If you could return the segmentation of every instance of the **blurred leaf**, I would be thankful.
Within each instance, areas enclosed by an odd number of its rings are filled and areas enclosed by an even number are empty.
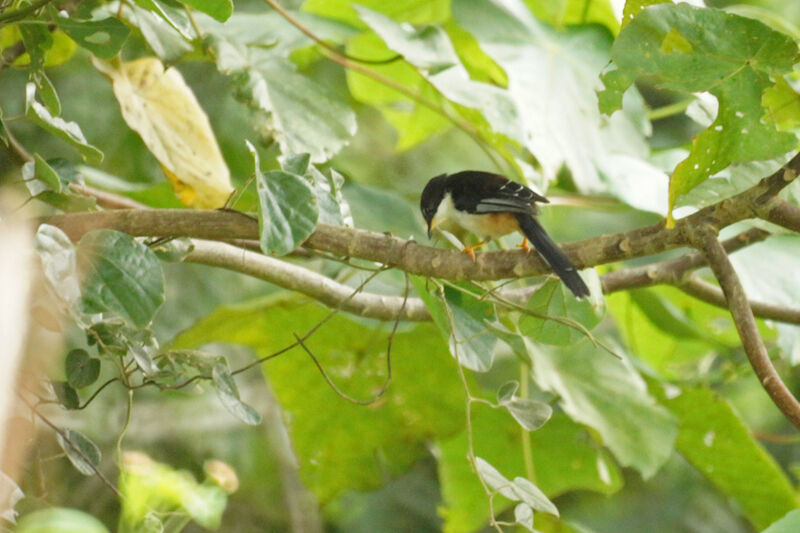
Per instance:
[[[210,41],[217,58],[217,69],[232,78],[239,99],[245,102],[254,110],[253,117],[258,130],[266,137],[275,137],[283,153],[310,153],[312,162],[319,163],[327,161],[347,144],[356,130],[355,115],[351,107],[338,96],[313,80],[297,72],[292,64],[278,55],[262,48],[246,46],[240,42],[212,36]]]
[[[674,339],[690,339],[694,340],[707,338],[703,331],[690,318],[667,299],[662,297],[657,292],[644,289],[639,290],[633,290],[629,292],[632,301],[653,324]]]
[[[514,515],[515,521],[533,533],[535,533],[533,526],[533,519],[534,515],[533,510],[530,506],[524,503],[519,503],[514,510]]]
[[[99,149],[87,142],[76,122],[68,122],[59,117],[54,117],[43,105],[36,101],[36,86],[33,82],[26,84],[26,117],[41,127],[75,147],[88,162],[95,164],[102,160],[103,154]]]
[[[541,343],[556,345],[571,345],[586,337],[586,333],[578,328],[582,326],[588,330],[593,329],[600,321],[605,312],[605,305],[603,300],[590,298],[580,299],[575,298],[559,279],[549,279],[533,294],[526,305],[527,309],[539,316],[523,315],[518,322],[522,334]],[[568,325],[558,319],[564,319],[572,324]]]
[[[77,409],[80,405],[79,398],[74,388],[66,382],[62,381],[54,381],[51,383],[58,401],[67,409],[72,410]]]
[[[32,24],[20,24],[19,29],[25,49],[29,56],[30,60],[30,66],[36,70],[41,70],[44,65],[45,54],[53,45],[53,38],[45,23],[34,23]]]
[[[131,356],[142,371],[144,375],[149,377],[157,372],[159,368],[154,364],[154,359],[158,351],[158,343],[152,332],[148,329],[141,329],[137,331],[126,331],[128,328],[123,328],[119,331],[123,336],[123,341],[127,348],[127,354]]]
[[[73,244],[62,230],[54,226],[43,224],[38,227],[35,239],[35,248],[40,259],[45,277],[49,283],[50,287],[64,303],[70,306],[76,302],[81,294],[80,284],[77,272],[77,255]]]
[[[122,497],[122,508],[119,531],[148,531],[157,525],[154,516],[170,515],[176,518],[189,517],[207,529],[216,529],[220,526],[221,518],[227,504],[227,493],[217,485],[198,483],[189,472],[176,470],[165,464],[156,462],[141,452],[126,452],[123,456],[119,487]]]
[[[312,165],[309,170],[308,176],[312,183],[314,195],[317,200],[319,211],[319,222],[325,224],[353,226],[353,220],[350,207],[342,193],[342,187],[344,183],[344,179],[339,173],[332,169],[330,171],[331,175],[330,179]]]
[[[108,529],[96,518],[89,514],[79,510],[60,507],[53,507],[34,511],[22,517],[14,529],[15,533],[109,533]]]
[[[158,161],[183,205],[199,208],[218,208],[223,206],[233,191],[230,181],[230,173],[219,148],[207,116],[178,70],[172,67],[166,69],[158,58],[146,57],[134,61],[122,62],[117,66],[95,59],[92,64],[112,81],[114,94],[119,102],[123,117],[130,128],[138,133],[149,150]]]
[[[287,416],[293,447],[301,464],[300,473],[305,483],[323,503],[346,491],[371,489],[384,484],[388,476],[397,476],[427,453],[427,446],[431,439],[450,435],[463,427],[464,391],[438,333],[431,325],[421,324],[408,331],[396,333],[392,343],[392,385],[379,401],[367,407],[354,405],[341,398],[328,386],[315,365],[298,346],[265,364],[264,371]],[[254,348],[257,357],[265,357],[295,342],[294,333],[302,335],[329,314],[328,310],[316,304],[273,298],[269,300],[230,308],[221,308],[178,336],[172,348],[185,349],[211,341],[239,343]],[[356,321],[337,314],[304,342],[337,386],[350,395],[365,400],[374,397],[386,378],[387,327],[374,322]]]
[[[71,163],[63,159],[55,159],[48,161],[44,161],[39,154],[35,152],[33,161],[25,163],[22,168],[22,177],[31,195],[52,206],[68,212],[77,211],[85,211],[95,209],[97,204],[96,198],[72,191],[68,186],[72,183],[83,183],[82,177]]]
[[[367,8],[384,14],[395,20],[417,24],[442,22],[449,18],[449,6],[447,0],[432,0],[420,2],[419,0],[396,0],[392,2],[386,2],[382,0],[364,0],[358,2],[357,6],[363,6]],[[357,27],[364,27],[356,10],[356,6],[348,0],[306,0],[303,5],[303,10],[329,18],[340,20]]]
[[[118,54],[131,30],[116,18],[111,17],[100,20],[76,20],[59,16],[56,19],[59,28],[71,38],[80,46],[86,49],[96,56],[105,59],[110,59]]]
[[[248,425],[258,425],[261,421],[261,416],[252,407],[241,401],[236,384],[226,363],[219,362],[213,367],[212,376],[213,382],[217,395],[222,403],[229,412]]]
[[[248,146],[254,158],[257,188],[259,201],[259,223],[260,245],[264,253],[287,254],[308,238],[315,229],[319,214],[317,202],[311,187],[304,177],[284,171],[275,170],[262,173],[260,169],[260,162],[255,148],[248,141]]]
[[[773,523],[761,533],[794,533],[800,529],[800,510],[796,509],[787,513],[784,517]]]
[[[78,247],[82,263],[87,269],[83,292],[82,309],[84,313],[94,313],[109,312],[138,327],[148,326],[165,299],[164,276],[158,259],[149,248],[123,233],[111,230],[98,230],[87,233],[80,241]]]
[[[441,296],[434,285],[429,293],[426,285],[430,282],[424,278],[413,276],[412,280],[417,293],[423,300],[440,332],[448,341],[450,352],[460,364],[472,370],[482,372],[488,371],[492,366],[497,339],[487,328],[486,323],[495,317],[494,305],[484,301],[479,301],[469,295],[450,287],[445,287],[444,292],[446,302],[441,302]]]
[[[646,7],[659,4],[670,3],[672,0],[626,0],[624,7],[622,20],[621,24],[623,28],[637,15]]]
[[[532,360],[533,376],[539,386],[560,396],[560,405],[574,421],[593,427],[602,437],[604,443],[622,465],[636,468],[644,478],[651,478],[669,457],[673,450],[677,429],[674,417],[651,398],[643,380],[626,360],[619,360],[593,346],[586,339],[566,348],[558,349],[534,346],[525,338],[529,356]]]
[[[384,232],[388,231],[396,235],[407,238],[427,239],[421,220],[418,207],[413,205],[404,196],[379,188],[348,181],[342,192],[352,210],[353,219],[356,227],[373,231]]]
[[[609,455],[594,443],[585,429],[571,421],[563,414],[557,412],[545,426],[530,434],[534,458],[543,458],[535,462],[537,484],[550,499],[566,492],[576,490],[589,490],[611,495],[622,487],[621,473]],[[486,494],[465,458],[468,437],[462,432],[457,438],[440,443],[439,476],[442,486],[443,506],[441,513],[445,520],[444,531],[450,533],[478,530],[488,519],[489,508]],[[510,473],[523,473],[525,469],[520,443],[521,429],[508,415],[497,409],[481,408],[476,412],[472,422],[475,451],[496,467]],[[494,500],[495,513],[500,513],[510,506],[510,501],[497,496]]]
[[[165,61],[174,61],[193,50],[190,39],[188,19],[184,21],[186,15],[183,9],[177,9],[154,0],[148,1],[137,0],[136,4],[129,5],[129,9],[124,10],[122,14],[127,15],[131,24],[139,28],[144,39],[157,57]],[[185,21],[186,29],[183,28]]]
[[[68,354],[65,361],[65,368],[68,383],[75,388],[82,388],[90,385],[98,379],[100,371],[100,360],[89,356],[88,352],[82,349],[73,349]]]
[[[509,499],[517,499],[516,495],[511,486],[511,482],[494,467],[485,460],[480,457],[476,457],[475,462],[478,476],[486,483],[488,487]]]
[[[757,529],[763,528],[798,506],[798,498],[790,481],[775,461],[753,437],[750,432],[728,402],[710,390],[695,389],[682,391],[677,397],[665,400],[665,404],[680,421],[676,445],[681,454],[725,495],[735,500],[745,515]]]
[[[546,403],[526,398],[518,398],[516,397],[502,403],[505,408],[523,428],[529,431],[534,431],[539,429],[551,418],[553,411],[551,407]]]
[[[800,129],[800,95],[793,87],[789,85],[784,77],[778,77],[774,85],[766,89],[763,94],[762,103],[765,109],[765,119],[774,124],[781,131],[790,131]]]
[[[526,478],[516,477],[511,486],[518,500],[520,500],[536,510],[547,512],[554,515],[559,516],[559,513],[555,505],[546,497],[542,491]]]
[[[670,183],[670,211],[678,198],[730,163],[773,158],[790,151],[796,144],[796,136],[776,131],[774,125],[761,122],[764,111],[761,105],[762,95],[772,84],[770,77],[786,74],[800,57],[796,43],[788,37],[755,20],[726,13],[721,10],[696,8],[686,4],[652,6],[642,11],[621,32],[612,49],[612,56],[617,69],[604,74],[603,81],[610,80],[601,99],[605,113],[617,108],[623,92],[635,79],[645,75],[656,80],[656,84],[665,89],[691,92],[710,91],[719,101],[719,111],[713,124],[694,138],[689,156],[675,167]]]
[[[61,429],[61,432],[56,432],[56,439],[70,461],[79,472],[87,476],[93,476],[96,474],[95,467],[99,466],[101,458],[101,453],[97,445],[82,433],[76,430],[68,429]]]
[[[218,21],[223,22],[229,19],[233,12],[233,4],[232,0],[183,0],[184,3],[193,8],[199,11],[207,14]]]
[[[183,261],[194,249],[194,245],[191,239],[187,237],[181,237],[169,240],[169,241],[150,246],[151,249],[161,261],[178,263]]]
[[[57,193],[61,191],[61,181],[55,170],[36,152],[33,160],[22,165],[22,177],[31,195],[36,196],[47,190],[51,190]]]

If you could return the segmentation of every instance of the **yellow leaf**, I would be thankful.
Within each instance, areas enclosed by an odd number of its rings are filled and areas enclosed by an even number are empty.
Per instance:
[[[151,153],[155,156],[182,203],[187,206],[199,208],[217,208],[223,206],[233,190],[230,181],[230,173],[224,161],[207,117],[179,72],[174,68],[165,69],[159,59],[150,57],[127,62],[108,63],[93,57],[93,65],[111,80],[114,93],[120,104],[123,117],[130,128],[138,133]]]

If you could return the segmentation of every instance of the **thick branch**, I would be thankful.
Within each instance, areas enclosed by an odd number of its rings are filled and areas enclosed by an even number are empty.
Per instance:
[[[721,286],[738,332],[751,365],[765,390],[775,404],[793,425],[800,429],[800,404],[783,382],[774,367],[758,330],[751,308],[739,279],[722,245],[717,239],[715,232],[710,226],[698,227],[692,237],[694,244],[705,254],[710,266]]]
[[[414,321],[430,320],[430,316],[423,302],[417,298],[408,298],[404,306],[402,296],[391,296],[362,292],[353,295],[354,288],[336,282],[316,272],[267,256],[223,243],[195,240],[193,251],[186,257],[185,261],[230,269],[259,278],[282,287],[305,294],[328,306],[365,317],[388,321],[398,319]]]
[[[686,293],[698,299],[717,306],[727,308],[727,303],[724,294],[720,288],[699,278],[691,275],[680,282],[677,287]],[[787,323],[800,325],[800,308],[790,308],[778,305],[761,302],[749,301],[750,307],[753,313],[757,317]]]
[[[764,216],[765,219],[775,224],[795,232],[800,232],[800,208],[788,202],[781,200],[774,205]]]
[[[409,273],[446,279],[479,281],[539,275],[551,271],[538,254],[517,250],[479,253],[475,261],[457,251],[437,249],[388,235],[349,228],[320,224],[303,246],[347,257],[356,257],[397,267]],[[577,267],[582,268],[654,254],[690,244],[687,235],[692,228],[705,224],[720,228],[753,216],[756,212],[767,217],[773,207],[780,207],[773,197],[794,178],[800,169],[800,156],[796,156],[785,167],[748,190],[677,221],[674,228],[668,229],[661,223],[616,234],[599,236],[579,242],[564,244],[563,249]],[[62,215],[48,218],[46,222],[60,227],[74,240],[91,230],[102,228],[116,229],[135,236],[171,237],[184,236],[211,240],[258,239],[257,223],[247,216],[229,211],[207,211],[139,209]]]

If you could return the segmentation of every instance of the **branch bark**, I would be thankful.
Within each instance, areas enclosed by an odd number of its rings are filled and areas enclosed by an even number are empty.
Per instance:
[[[707,225],[696,228],[692,236],[693,243],[706,257],[713,272],[720,284],[736,327],[751,365],[764,388],[774,403],[794,426],[800,429],[800,404],[783,382],[774,367],[758,330],[753,313],[743,288],[724,248],[717,238],[715,229]]]

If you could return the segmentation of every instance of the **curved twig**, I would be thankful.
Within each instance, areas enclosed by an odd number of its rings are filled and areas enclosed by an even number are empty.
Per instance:
[[[691,237],[695,246],[703,252],[723,291],[736,327],[751,365],[762,385],[774,403],[794,426],[800,429],[800,404],[783,382],[773,365],[758,329],[743,287],[725,250],[717,238],[714,228],[707,226],[702,226],[695,229]]]

